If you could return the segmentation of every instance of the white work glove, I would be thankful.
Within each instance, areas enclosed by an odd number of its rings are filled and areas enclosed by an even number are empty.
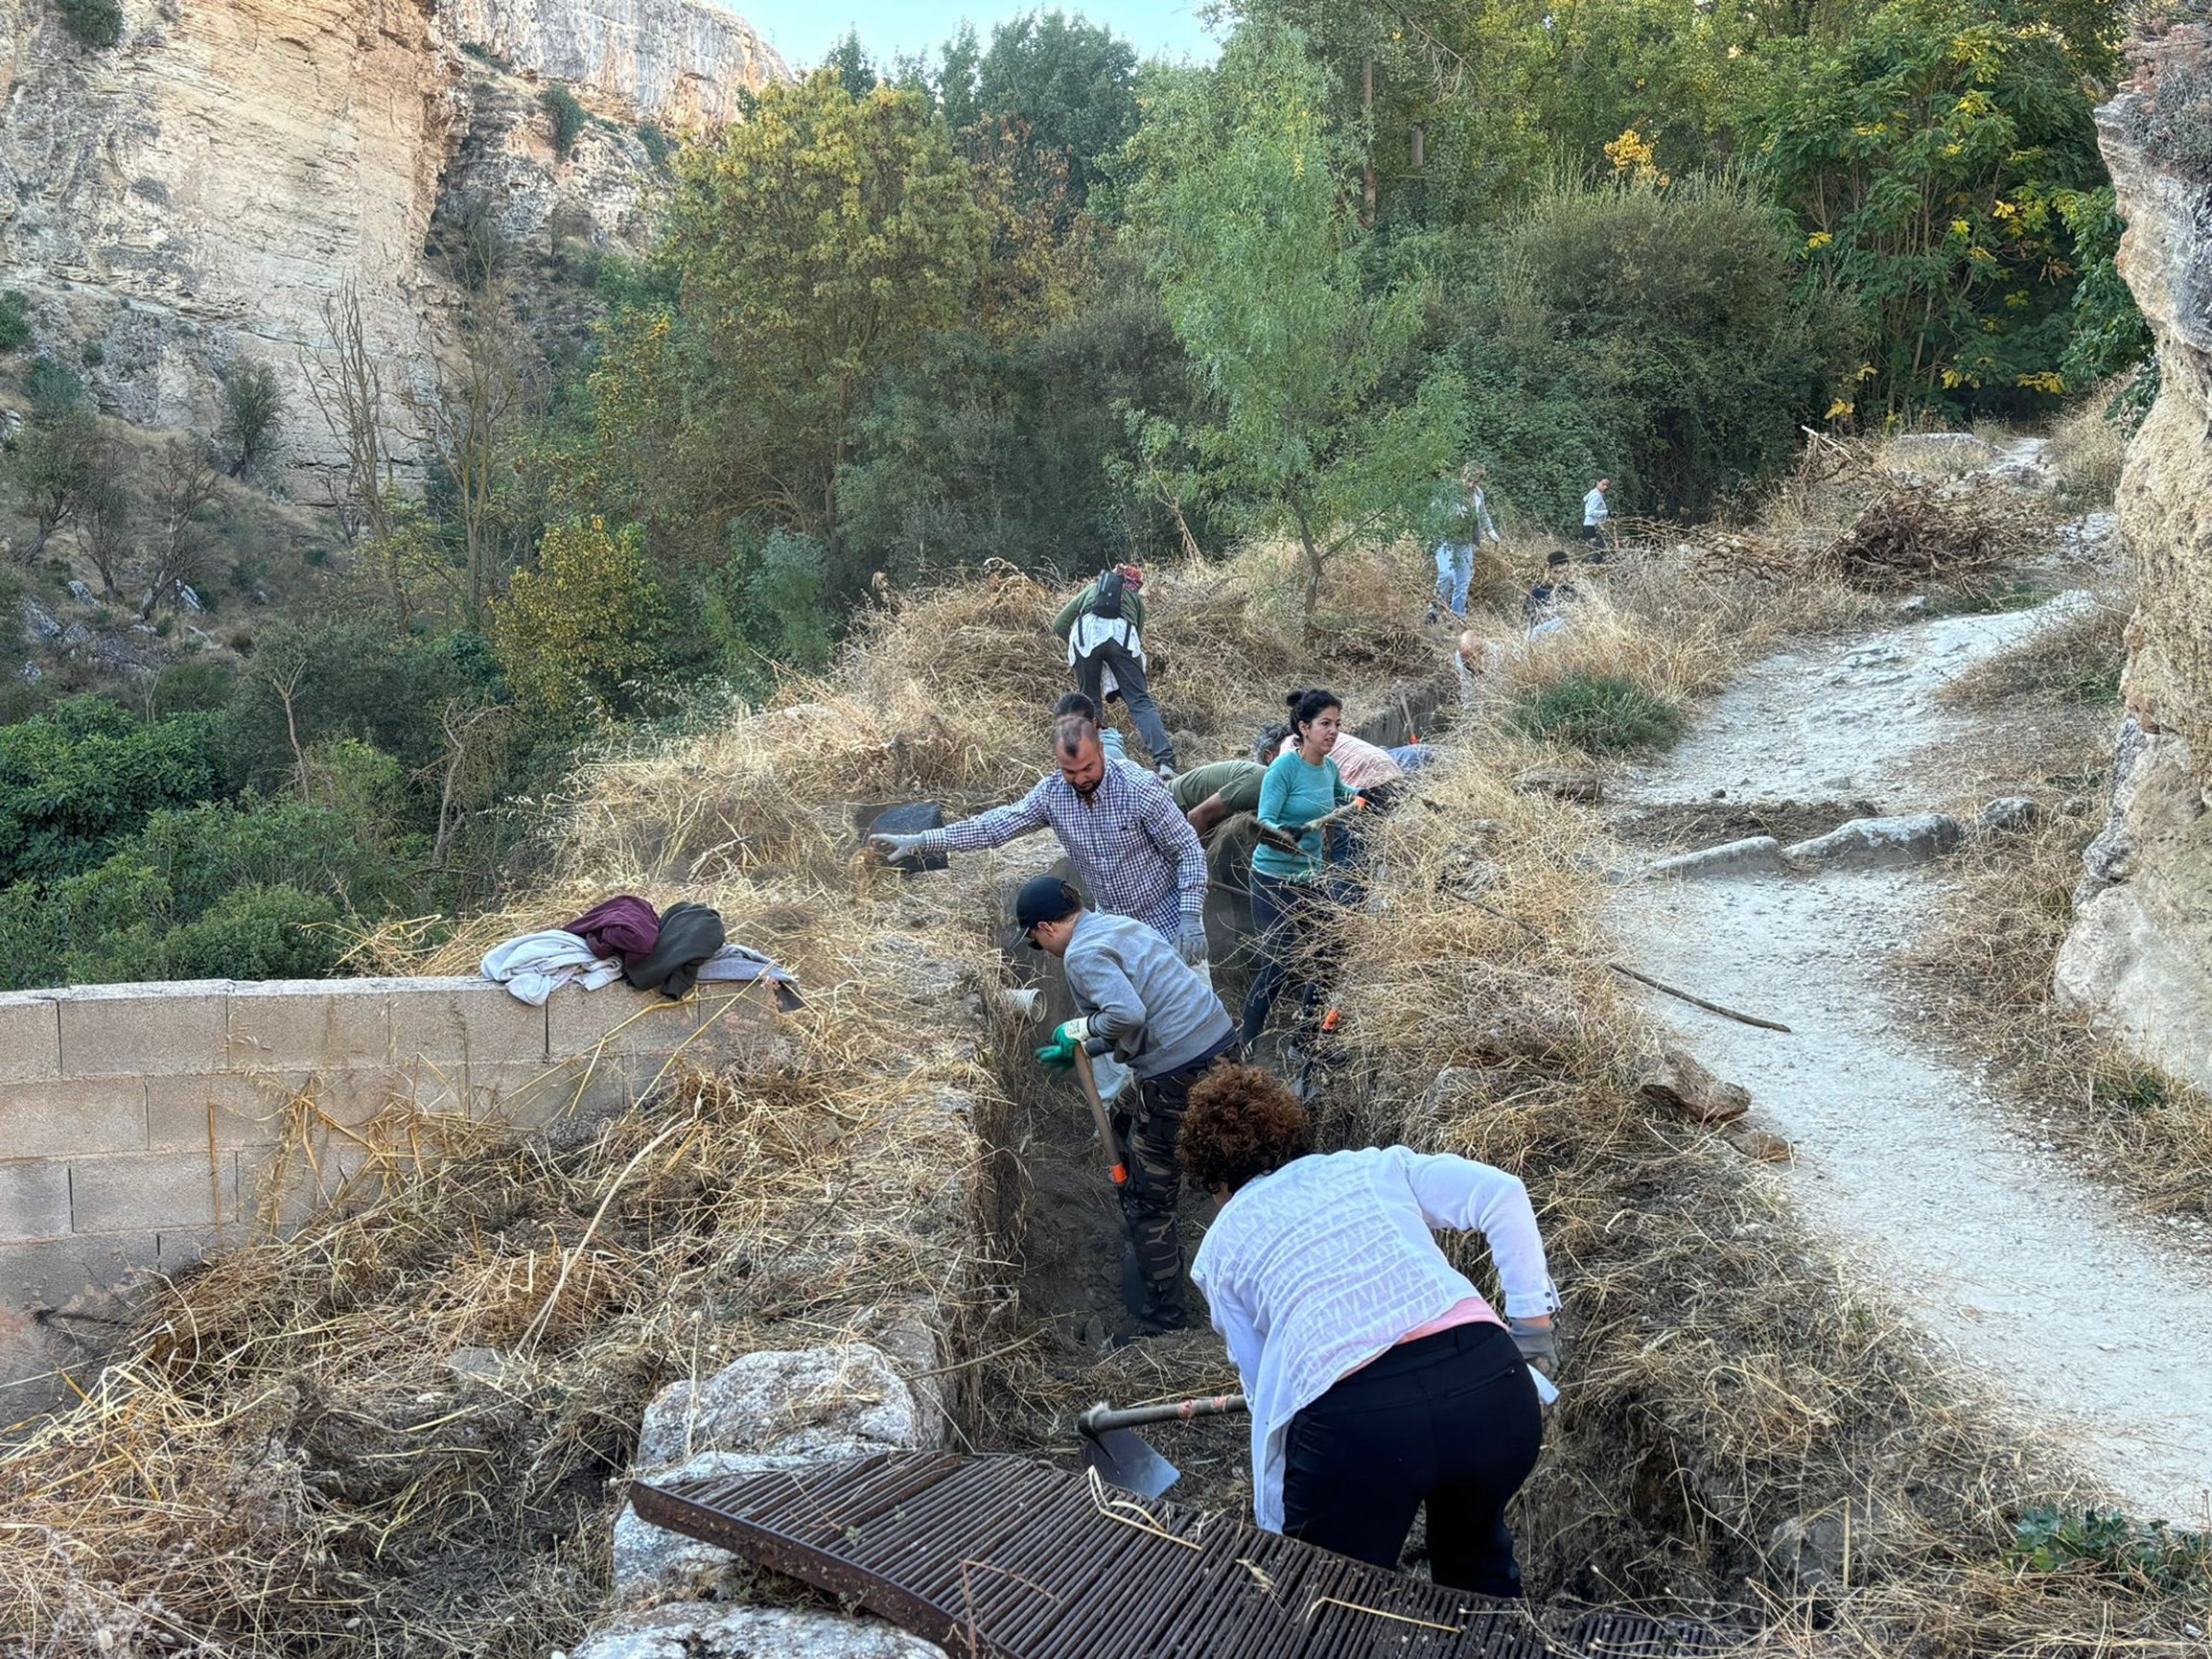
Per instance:
[[[1195,969],[1204,967],[1208,959],[1208,944],[1202,921],[1187,919],[1182,923],[1176,942],[1178,951],[1184,962]]]
[[[868,835],[868,842],[885,863],[896,862],[916,856],[920,853],[921,835],[885,832],[875,832]]]
[[[1508,1318],[1508,1330],[1523,1359],[1548,1378],[1555,1376],[1557,1366],[1556,1330],[1553,1323],[1548,1322],[1540,1325],[1523,1319]]]

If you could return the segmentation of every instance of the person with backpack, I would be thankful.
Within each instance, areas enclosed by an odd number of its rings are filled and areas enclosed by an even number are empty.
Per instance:
[[[1065,642],[1078,690],[1102,712],[1110,695],[1121,695],[1161,778],[1175,776],[1174,745],[1146,682],[1146,658],[1142,639],[1145,619],[1142,570],[1132,565],[1116,565],[1103,572],[1064,607],[1054,621],[1054,632]]]

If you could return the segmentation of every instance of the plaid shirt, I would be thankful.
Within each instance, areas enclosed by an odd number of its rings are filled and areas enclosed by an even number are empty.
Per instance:
[[[1100,910],[1144,922],[1172,942],[1184,924],[1201,925],[1208,877],[1205,854],[1197,834],[1157,778],[1131,766],[1108,761],[1100,784],[1086,800],[1075,791],[1057,769],[1042,779],[1023,800],[920,836],[924,852],[967,852],[995,848],[1048,826],[1055,831],[1083,887]]]

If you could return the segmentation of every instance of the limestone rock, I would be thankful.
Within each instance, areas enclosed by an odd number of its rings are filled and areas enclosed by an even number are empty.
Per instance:
[[[1651,878],[1698,879],[1782,873],[1784,867],[1781,843],[1774,836],[1757,835],[1657,860],[1645,870]]]
[[[697,1386],[684,1380],[669,1385],[647,1406],[636,1459],[641,1468],[663,1467],[703,1451],[845,1456],[857,1444],[867,1450],[912,1449],[930,1443],[923,1414],[913,1391],[882,1349],[865,1343],[795,1350],[767,1350],[745,1355]]]
[[[1928,861],[1958,846],[1965,836],[1959,822],[1945,814],[1930,813],[1851,820],[1826,834],[1783,849],[1782,856],[1791,866],[1834,869],[1870,869],[1897,867]]]
[[[1750,1110],[1751,1096],[1743,1087],[1722,1080],[1684,1049],[1668,1043],[1645,1061],[1638,1080],[1639,1094],[1648,1103],[1702,1125],[1719,1125],[1740,1118]]]
[[[729,1551],[652,1525],[625,1503],[613,1527],[611,1590],[616,1607],[640,1607],[664,1601],[731,1601],[743,1598],[756,1581],[754,1567]],[[799,1474],[848,1456],[867,1456],[882,1449],[854,1439],[841,1448],[821,1446],[808,1455],[769,1456],[709,1451],[640,1477],[655,1484],[787,1469]]]
[[[570,1659],[947,1659],[943,1649],[880,1622],[819,1610],[694,1603],[669,1605],[619,1618],[573,1648]]]
[[[1771,1163],[1787,1163],[1794,1159],[1794,1149],[1791,1142],[1781,1135],[1749,1123],[1737,1123],[1724,1130],[1721,1136],[1735,1151],[1755,1162]]]
[[[2040,805],[2030,797],[2014,796],[1995,799],[1984,806],[1975,817],[1974,828],[1978,833],[1999,833],[2026,830],[2041,821],[2043,814]]]

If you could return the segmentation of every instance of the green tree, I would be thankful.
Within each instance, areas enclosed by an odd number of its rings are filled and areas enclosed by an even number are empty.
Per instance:
[[[191,715],[142,725],[120,706],[95,697],[79,697],[58,704],[41,715],[0,728],[0,887],[22,879],[50,880],[77,874],[99,863],[163,807],[191,805],[218,792],[212,727],[207,717]]]
[[[1137,129],[1136,55],[1130,43],[1104,28],[1055,10],[1026,14],[999,24],[976,67],[974,105],[980,114],[1017,124],[1032,145],[1057,158],[1066,180],[1066,209],[1083,210],[1108,159],[1119,152]],[[946,64],[952,66],[954,47],[946,47]]]
[[[1928,403],[1968,409],[2033,407],[2063,387],[2059,366],[2070,326],[2073,269],[2057,198],[2103,183],[2089,105],[2061,31],[2028,26],[1974,0],[1888,0],[1855,17],[1847,32],[1774,58],[1766,82],[1745,103],[1743,125],[1765,135],[1756,148],[1756,170],[1806,224],[1812,273],[1834,283],[1865,307],[1867,346],[1854,395],[1859,406],[1887,415]]]
[[[639,703],[637,680],[656,664],[666,624],[665,608],[646,557],[643,532],[633,525],[612,531],[595,517],[547,527],[535,568],[517,572],[505,598],[493,604],[491,637],[509,684],[522,704],[565,722],[606,716],[628,711]]]
[[[621,474],[640,482],[658,536],[665,524],[672,544],[719,549],[721,525],[753,512],[836,545],[840,470],[850,462],[871,383],[884,371],[917,362],[935,332],[960,316],[985,252],[986,224],[966,171],[921,94],[880,87],[858,98],[827,70],[799,84],[770,84],[751,120],[730,126],[719,140],[679,152],[659,257],[674,271],[682,296],[673,313],[627,316],[610,327],[594,389],[605,446]]]
[[[121,39],[125,18],[119,0],[58,0],[58,7],[68,30],[80,42],[96,50],[115,46]]]
[[[28,315],[29,300],[27,294],[18,290],[0,291],[0,352],[13,352],[28,344],[33,337]]]
[[[219,437],[230,452],[229,476],[240,479],[257,476],[269,459],[287,401],[272,366],[256,359],[240,359],[223,378],[223,416]]]
[[[27,562],[39,557],[52,534],[77,516],[89,486],[104,474],[110,453],[96,416],[79,408],[36,417],[27,423],[9,460],[9,484],[23,512],[34,522],[34,536],[22,554]]]
[[[1246,26],[1228,42],[1218,72],[1189,69],[1161,74],[1144,128],[1131,144],[1130,218],[1152,247],[1152,269],[1176,331],[1220,409],[1218,418],[1184,432],[1218,485],[1249,501],[1261,530],[1290,532],[1302,550],[1305,608],[1311,616],[1326,560],[1346,546],[1410,528],[1456,447],[1460,386],[1444,372],[1403,386],[1422,318],[1419,274],[1370,285],[1363,262],[1367,240],[1347,202],[1343,176],[1357,158],[1331,141],[1323,120],[1324,77],[1293,31]]]
[[[541,93],[539,102],[548,120],[551,139],[556,158],[564,162],[570,158],[587,121],[587,112],[571,91],[565,85],[556,84],[547,88]]]

